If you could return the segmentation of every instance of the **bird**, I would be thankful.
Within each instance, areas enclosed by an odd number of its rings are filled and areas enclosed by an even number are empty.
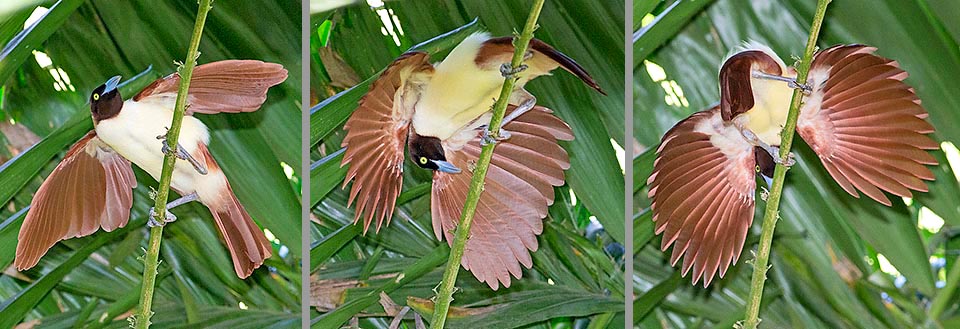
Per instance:
[[[754,216],[757,173],[770,185],[776,164],[791,165],[795,163],[791,154],[785,158],[779,156],[780,133],[785,122],[794,89],[801,89],[804,96],[795,130],[813,150],[832,178],[851,196],[860,198],[858,191],[887,206],[892,204],[882,190],[900,197],[912,197],[912,191],[927,192],[926,181],[934,181],[934,175],[926,166],[938,163],[927,151],[939,148],[939,144],[928,136],[935,128],[925,120],[928,115],[912,88],[904,82],[908,75],[897,62],[875,54],[876,48],[858,44],[836,45],[817,52],[813,58],[806,84],[796,82],[797,70],[788,66],[767,46],[749,41],[724,60],[719,72],[720,103],[706,110],[694,113],[667,131],[657,149],[653,172],[647,180],[656,234],[662,234],[661,251],[673,246],[669,264],[674,267],[682,256],[682,275],[686,276],[692,268],[694,286],[701,278],[706,288],[718,273],[722,278],[729,266],[737,262]]]
[[[493,37],[485,31],[467,36],[439,63],[431,63],[428,53],[417,51],[404,53],[391,63],[374,82],[344,126],[347,133],[341,144],[346,149],[340,166],[349,166],[342,188],[352,181],[347,205],[355,204],[355,225],[362,217],[364,234],[375,220],[377,232],[385,221],[389,225],[401,189],[406,147],[410,159],[417,167],[433,171],[430,201],[433,231],[438,240],[446,239],[451,246],[455,229],[459,221],[472,176],[471,172],[483,144],[497,142],[461,264],[479,280],[494,290],[511,285],[511,276],[520,279],[522,267],[532,267],[531,252],[538,249],[537,235],[541,234],[548,207],[554,200],[554,187],[564,185],[564,171],[569,168],[569,156],[557,142],[573,140],[573,131],[548,108],[536,105],[536,98],[522,87],[529,81],[560,67],[576,76],[591,88],[604,93],[595,80],[574,60],[538,39],[531,40],[522,66],[516,71],[509,66],[514,50],[511,37]],[[516,87],[511,94],[500,138],[491,138],[488,127],[492,108],[506,77],[517,79]]]
[[[270,243],[236,197],[227,178],[208,149],[210,137],[207,127],[191,114],[235,113],[257,111],[266,99],[267,89],[286,80],[287,72],[282,65],[254,60],[223,60],[200,65],[194,69],[187,99],[188,104],[176,148],[169,147],[165,140],[167,126],[172,120],[180,79],[179,74],[172,74],[154,81],[129,100],[124,101],[117,88],[121,77],[115,76],[93,90],[89,99],[94,128],[68,149],[64,158],[40,186],[33,199],[18,236],[15,261],[18,270],[26,270],[36,265],[41,257],[58,241],[90,235],[99,230],[112,231],[128,224],[132,203],[132,189],[138,185],[130,163],[135,164],[156,179],[160,179],[164,154],[172,151],[181,161],[175,163],[170,186],[183,197],[166,204],[167,210],[191,201],[198,201],[209,209],[230,252],[237,277],[246,278],[272,254]],[[167,211],[165,220],[155,220],[156,211],[151,207],[148,225],[157,226],[175,220],[176,216]]]

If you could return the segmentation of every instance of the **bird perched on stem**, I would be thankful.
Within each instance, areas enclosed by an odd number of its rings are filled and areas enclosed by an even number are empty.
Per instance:
[[[207,147],[210,137],[206,126],[199,120],[189,115],[184,117],[178,144],[175,148],[163,141],[172,118],[180,79],[176,73],[153,82],[131,99],[124,102],[117,87],[121,77],[113,77],[90,93],[90,108],[95,128],[69,149],[65,157],[43,183],[32,200],[30,209],[19,232],[15,263],[19,270],[30,269],[58,241],[92,234],[102,227],[106,232],[125,226],[128,221],[132,204],[132,190],[137,184],[130,163],[135,164],[156,179],[160,178],[164,154],[172,152],[181,160],[175,164],[170,187],[183,196],[167,204],[167,209],[195,200],[205,205],[211,212],[231,254],[237,276],[245,279],[272,254],[271,247],[262,230],[256,225],[234,194],[226,177]],[[249,112],[258,110],[266,98],[267,89],[286,80],[287,72],[281,65],[253,60],[225,60],[197,66],[194,70],[188,94],[187,114],[198,113],[207,114]],[[165,221],[156,221],[152,207],[147,225],[154,226],[175,220],[175,216],[167,210]]]
[[[433,65],[425,52],[407,52],[388,66],[373,84],[345,125],[347,134],[342,143],[346,150],[342,165],[350,165],[343,187],[353,180],[348,203],[356,203],[355,222],[363,218],[364,232],[375,220],[377,231],[385,220],[389,223],[401,188],[405,146],[413,163],[422,168],[434,171],[431,198],[431,210],[434,233],[452,243],[455,227],[459,222],[471,179],[471,164],[476,162],[483,143],[497,143],[462,261],[463,266],[496,291],[501,284],[508,288],[512,277],[520,278],[522,265],[527,268],[533,266],[529,251],[538,250],[536,236],[542,232],[542,221],[554,199],[554,187],[564,185],[564,172],[569,166],[568,155],[557,141],[574,139],[569,126],[545,107],[535,106],[536,98],[522,88],[528,81],[560,67],[576,76],[589,86],[602,93],[601,89],[587,72],[573,60],[540,40],[532,39],[521,70],[513,71],[509,66],[514,50],[511,37],[492,38],[486,33],[476,33],[467,37],[440,62]],[[486,126],[491,119],[491,109],[502,87],[505,76],[519,80],[511,96],[499,140],[491,137]]]
[[[796,83],[796,69],[787,66],[770,48],[754,43],[749,43],[724,61],[719,74],[721,99],[719,105],[684,119],[667,132],[658,148],[653,172],[647,181],[656,234],[663,234],[661,249],[674,245],[669,262],[674,266],[683,255],[682,272],[685,276],[692,268],[694,285],[701,279],[706,287],[718,272],[722,278],[729,266],[737,261],[754,217],[755,174],[759,174],[770,184],[776,162],[793,165],[792,154],[782,160],[779,155],[780,132],[785,124],[794,88],[802,88],[804,96],[797,123],[797,132],[811,147],[835,181],[852,196],[859,197],[858,191],[887,206],[892,204],[881,190],[902,197],[912,197],[912,191],[928,191],[924,180],[934,180],[934,175],[926,166],[938,163],[926,150],[938,149],[939,145],[927,135],[935,130],[925,119],[928,115],[911,87],[903,82],[907,75],[897,62],[874,54],[875,48],[861,45],[837,45],[816,53],[812,62],[806,85]]]

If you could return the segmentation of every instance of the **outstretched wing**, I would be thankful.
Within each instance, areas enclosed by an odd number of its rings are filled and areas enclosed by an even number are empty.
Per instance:
[[[346,148],[341,167],[350,164],[343,187],[351,180],[355,180],[350,192],[348,206],[357,201],[354,222],[364,217],[364,233],[368,229],[372,221],[376,218],[376,230],[380,228],[384,217],[389,223],[402,183],[402,176],[404,157],[404,149],[409,123],[419,92],[418,84],[423,83],[421,74],[432,72],[433,67],[429,62],[429,56],[422,52],[413,52],[404,54],[387,67],[377,80],[373,82],[368,93],[359,101],[359,106],[347,121],[344,128],[347,132],[341,146]]]
[[[940,145],[926,135],[933,132],[934,128],[924,120],[928,115],[911,87],[902,82],[908,75],[896,62],[873,54],[875,48],[859,45],[843,45],[832,47],[818,53],[813,61],[808,81],[813,88],[811,95],[805,98],[797,126],[798,132],[817,154],[832,177],[851,195],[859,198],[858,190],[875,200],[889,206],[890,202],[881,190],[903,197],[912,197],[911,190],[928,191],[924,180],[933,180],[935,175],[924,165],[936,165],[937,161],[924,150],[937,149]]]
[[[461,264],[480,281],[486,283],[496,291],[501,283],[506,287],[510,287],[511,277],[521,278],[521,266],[529,268],[533,265],[529,251],[536,251],[538,247],[537,237],[543,230],[542,219],[546,217],[548,206],[554,202],[554,187],[564,185],[564,170],[569,169],[569,159],[565,150],[558,144],[558,140],[573,140],[573,135],[568,125],[546,108],[538,106],[504,126],[512,136],[496,146],[487,174],[483,191],[478,204]],[[460,219],[472,177],[472,169],[456,174],[435,172],[431,200],[434,232],[439,240],[443,236],[451,245]],[[460,168],[468,169],[476,163],[481,150],[478,136],[457,150],[452,145],[444,145],[447,160]]]
[[[102,227],[107,232],[127,224],[132,203],[132,190],[137,184],[130,163],[97,138],[96,133],[91,131],[69,149],[65,157],[43,183],[33,198],[30,209],[19,232],[15,261],[18,270],[28,269],[36,265],[40,258],[58,241],[92,234]]]
[[[282,65],[254,60],[224,60],[197,66],[193,71],[188,94],[188,113],[201,113],[210,114],[224,112],[229,113],[257,111],[265,100],[268,88],[283,82],[287,77],[287,71]],[[175,103],[180,80],[179,75],[175,73],[152,82],[132,99],[138,102],[157,102],[165,104],[169,108],[173,108]]]
[[[664,250],[673,245],[670,261],[673,266],[683,255],[682,272],[684,276],[693,268],[693,284],[703,278],[705,286],[709,285],[717,271],[722,278],[729,266],[737,261],[754,215],[755,174],[757,170],[753,146],[748,143],[733,125],[722,120],[718,106],[709,110],[695,113],[679,123],[666,133],[658,149],[653,172],[647,181],[656,234],[664,233],[660,249]]]

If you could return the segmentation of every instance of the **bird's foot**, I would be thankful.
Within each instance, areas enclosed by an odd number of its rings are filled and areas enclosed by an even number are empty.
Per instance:
[[[149,218],[147,222],[147,226],[153,228],[151,227],[163,226],[167,223],[169,223],[177,220],[177,217],[169,211],[165,211],[165,217],[162,221],[158,220],[158,215],[154,207],[151,207],[149,211]]]
[[[507,131],[503,129],[499,130],[498,136],[493,136],[492,132],[488,129],[483,129],[482,131],[480,143],[481,146],[485,146],[491,144],[495,144],[501,141],[508,140],[512,135]]]
[[[178,143],[176,151],[174,151],[167,141],[167,135],[160,135],[156,138],[162,141],[162,152],[167,155],[173,155],[179,159],[189,161],[196,171],[202,175],[206,175],[208,171],[205,165],[201,163],[192,156],[183,146]]]
[[[516,75],[528,68],[527,64],[522,64],[516,68],[513,68],[509,63],[505,63],[501,65],[500,70],[501,73],[504,78],[516,78]]]
[[[795,157],[793,152],[789,152],[785,158],[774,157],[774,159],[777,159],[777,163],[785,166],[786,167],[791,167],[796,164],[796,162]]]
[[[796,89],[800,89],[803,94],[807,96],[809,96],[812,92],[812,87],[808,84],[801,84],[796,81],[797,80],[793,80],[788,82],[788,86],[791,88]]]

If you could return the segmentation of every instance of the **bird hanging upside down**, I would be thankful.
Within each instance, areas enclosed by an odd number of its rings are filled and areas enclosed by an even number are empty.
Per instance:
[[[754,216],[755,174],[759,173],[770,184],[776,162],[793,165],[792,156],[781,160],[779,153],[780,133],[785,123],[794,88],[801,88],[804,95],[796,130],[818,156],[829,173],[846,192],[859,199],[858,191],[887,206],[892,204],[881,190],[903,197],[912,197],[912,191],[928,191],[924,180],[934,180],[934,175],[926,166],[938,163],[926,150],[938,149],[939,144],[926,135],[934,132],[934,128],[924,120],[928,115],[911,87],[902,82],[907,76],[897,62],[873,54],[875,48],[859,45],[838,45],[818,52],[813,59],[806,86],[795,82],[796,70],[788,67],[765,45],[747,44],[725,61],[719,73],[721,97],[719,106],[694,114],[678,123],[665,134],[658,149],[653,172],[647,181],[656,234],[663,234],[661,250],[673,245],[670,261],[673,266],[683,255],[682,272],[685,277],[692,267],[694,285],[702,278],[705,288],[718,272],[722,278],[728,267],[738,259]]]
[[[245,279],[272,254],[271,247],[262,230],[256,225],[234,194],[226,177],[207,148],[210,137],[206,126],[191,115],[184,116],[177,147],[168,147],[163,139],[171,122],[180,79],[177,73],[155,81],[131,99],[124,102],[117,88],[120,77],[114,77],[94,90],[90,97],[90,108],[95,128],[69,149],[65,157],[43,183],[32,200],[30,209],[19,232],[15,263],[19,271],[32,268],[57,241],[90,235],[100,228],[109,231],[125,226],[128,221],[132,204],[132,190],[137,184],[130,163],[132,162],[156,179],[160,179],[164,154],[173,151],[183,161],[176,161],[170,187],[183,196],[167,204],[167,209],[196,200],[209,208],[232,256],[236,274]],[[287,72],[281,65],[252,60],[227,60],[196,66],[189,89],[187,114],[198,113],[208,114],[248,112],[257,111],[265,100],[268,88],[286,80]],[[148,226],[163,225],[154,218],[155,211],[151,208]],[[167,210],[165,222],[173,221],[177,218]]]
[[[462,261],[463,266],[496,291],[501,284],[508,288],[512,277],[521,278],[521,266],[532,267],[530,252],[538,249],[536,236],[542,232],[542,221],[554,199],[554,187],[564,185],[564,170],[569,168],[568,154],[557,142],[574,138],[568,125],[546,108],[535,105],[536,98],[522,88],[528,81],[560,67],[580,78],[584,83],[602,93],[600,88],[589,74],[573,60],[539,40],[531,40],[522,71],[514,72],[509,66],[514,50],[511,37],[492,38],[486,33],[475,33],[463,40],[442,62],[431,64],[427,52],[407,52],[388,66],[374,83],[344,127],[348,132],[341,145],[347,148],[341,166],[350,165],[343,187],[353,180],[348,203],[356,201],[355,222],[362,217],[365,232],[375,219],[378,231],[385,218],[388,224],[401,188],[405,145],[412,161],[421,168],[434,170],[431,198],[431,210],[434,232],[437,238],[445,237],[450,244],[459,221],[472,176],[470,167],[478,158],[482,143],[497,142]],[[504,75],[518,79],[503,122],[500,141],[487,134],[492,108],[504,81]]]

